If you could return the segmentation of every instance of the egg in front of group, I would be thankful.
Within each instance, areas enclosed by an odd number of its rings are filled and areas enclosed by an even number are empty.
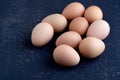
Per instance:
[[[76,50],[69,46],[64,44],[57,46],[54,51],[53,54],[53,58],[56,63],[62,66],[69,67],[76,66],[80,61],[80,57]]]

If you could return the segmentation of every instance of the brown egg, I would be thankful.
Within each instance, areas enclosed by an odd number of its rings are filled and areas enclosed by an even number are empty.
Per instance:
[[[88,22],[92,23],[93,21],[97,20],[101,20],[103,17],[103,13],[101,9],[97,6],[92,6],[88,7],[85,11],[84,17],[88,20]]]
[[[72,31],[67,31],[69,32],[66,32],[59,36],[56,41],[56,46],[58,46],[62,44],[65,44],[70,46],[74,48],[76,48],[79,44],[81,40],[81,36],[76,32]]]
[[[75,31],[79,33],[80,35],[84,35],[85,34],[87,30],[89,25],[87,20],[83,17],[78,17],[74,19],[73,19],[69,26],[69,30],[71,31]]]
[[[56,47],[53,53],[53,58],[56,63],[62,66],[71,67],[77,65],[80,61],[80,57],[78,53],[71,47],[67,45],[61,45],[57,47]]]
[[[79,50],[82,56],[83,55],[84,57],[91,58],[95,58],[100,55],[102,54],[105,49],[105,45],[103,41],[97,38],[93,37],[88,37],[86,38],[81,41],[79,46]]]
[[[77,2],[73,2],[71,3],[65,7],[62,13],[68,20],[71,20],[75,18],[83,15],[85,10],[85,8],[81,3]]]
[[[88,29],[86,36],[91,37],[95,37],[100,39],[103,40],[109,35],[110,31],[110,27],[107,21],[103,20],[97,20],[93,22]]]
[[[48,16],[43,19],[42,22],[46,22],[51,24],[53,27],[55,32],[61,32],[66,28],[67,24],[67,20],[63,15],[59,14],[52,14]]]
[[[33,29],[31,36],[31,40],[33,45],[39,47],[44,46],[46,44],[52,39],[54,32],[53,28],[50,24],[46,23],[40,23],[36,25]]]

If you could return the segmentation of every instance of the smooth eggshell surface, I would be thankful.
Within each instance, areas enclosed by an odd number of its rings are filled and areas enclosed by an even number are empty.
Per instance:
[[[81,40],[81,36],[76,32],[72,31],[67,31],[69,32],[66,32],[62,34],[57,38],[56,42],[56,46],[58,46],[62,44],[66,44],[74,48],[76,48],[79,44]]]
[[[94,21],[90,26],[88,29],[87,33],[87,37],[96,37],[102,40],[104,39],[109,35],[110,31],[110,27],[108,23],[104,20],[96,20],[98,21]]]
[[[71,3],[65,7],[62,13],[68,20],[71,20],[75,18],[83,15],[85,10],[85,8],[81,3],[77,2],[73,2]]]
[[[42,22],[46,22],[51,24],[53,27],[55,32],[61,32],[66,28],[67,24],[67,20],[63,15],[59,14],[52,14],[48,16],[43,19]]]
[[[84,57],[91,58],[95,58],[102,54],[105,49],[105,45],[103,41],[97,38],[93,37],[88,37],[84,39],[80,42],[79,49],[79,50],[82,56],[83,55]]]
[[[52,38],[54,33],[53,27],[49,24],[47,23],[41,23],[37,24],[34,28],[32,32],[31,39],[33,45],[39,47],[43,46],[49,42]]]
[[[95,21],[96,20],[101,20],[103,17],[103,13],[101,9],[97,6],[92,6],[88,7],[85,11],[84,17],[89,21],[87,22],[91,23]]]
[[[87,20],[83,17],[78,17],[74,19],[73,19],[69,26],[69,30],[71,31],[75,31],[79,33],[80,35],[84,35],[86,32],[88,28],[89,24]]]
[[[56,47],[53,53],[53,58],[56,63],[62,66],[71,67],[77,65],[80,61],[80,57],[78,53],[71,47],[67,45],[61,45],[57,47]]]

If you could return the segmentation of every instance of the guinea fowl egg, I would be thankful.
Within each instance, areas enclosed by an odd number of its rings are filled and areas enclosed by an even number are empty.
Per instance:
[[[55,32],[61,32],[66,28],[67,24],[67,20],[63,15],[59,14],[52,14],[48,16],[43,19],[42,22],[46,22],[52,25]]]
[[[76,48],[79,44],[81,40],[81,36],[79,35],[80,34],[74,31],[69,31],[67,32],[66,32],[62,34],[57,38],[56,42],[56,46],[58,46],[62,44],[65,44],[70,46],[74,48]]]
[[[71,3],[65,7],[62,13],[62,15],[63,15],[69,20],[71,20],[77,17],[82,16],[85,10],[85,8],[81,3],[77,2],[73,2]]]
[[[88,28],[89,24],[87,20],[83,17],[78,17],[74,19],[73,19],[70,24],[69,27],[70,32],[71,31],[75,31],[79,33],[80,35],[84,35],[86,32]]]
[[[94,21],[90,26],[88,29],[87,33],[87,37],[96,37],[102,40],[104,39],[109,35],[110,31],[110,27],[108,23],[104,20],[96,20],[98,21]]]
[[[82,56],[83,55],[84,57],[91,58],[95,58],[101,54],[102,54],[105,49],[105,45],[103,41],[97,38],[93,37],[88,37],[84,39],[80,42],[79,49],[79,50]]]
[[[52,38],[54,34],[54,31],[52,26],[48,23],[40,23],[36,25],[33,30],[31,36],[31,40],[33,45],[39,47],[43,46],[49,42]]]
[[[84,16],[88,21],[89,22],[91,23],[96,20],[101,20],[103,17],[103,13],[101,9],[97,6],[92,6],[88,7],[85,11]]]
[[[71,47],[67,45],[61,45],[57,47],[56,47],[53,53],[53,58],[56,63],[62,66],[71,67],[77,65],[80,61],[80,57],[78,53]]]

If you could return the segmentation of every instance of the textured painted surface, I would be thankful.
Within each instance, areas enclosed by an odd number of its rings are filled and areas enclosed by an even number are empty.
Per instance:
[[[0,80],[120,80],[120,0],[50,0],[52,1],[46,0],[0,0]],[[58,36],[59,35],[55,35],[55,38],[47,45],[41,48],[37,48],[32,45],[30,39],[31,32],[34,26],[39,22],[46,16],[52,13],[61,13],[63,9],[68,3],[73,2],[73,1],[77,1],[81,2],[87,7],[91,5],[97,5],[101,7],[104,13],[104,19],[108,21],[110,24],[111,28],[111,32],[108,38],[105,40],[106,48],[105,52],[99,57],[93,60],[88,60],[84,58],[82,58],[81,63],[77,66],[73,68],[64,68],[57,66],[54,62],[52,58],[52,52],[55,47],[55,41]]]

